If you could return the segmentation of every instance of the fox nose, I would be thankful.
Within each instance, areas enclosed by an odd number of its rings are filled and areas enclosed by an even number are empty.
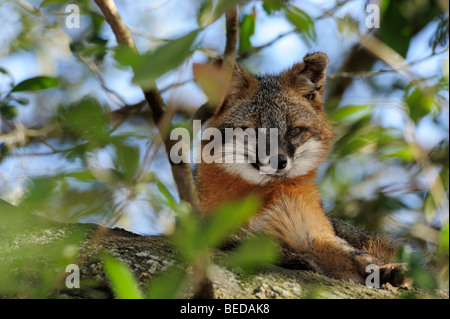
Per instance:
[[[288,160],[287,159],[285,155],[279,154],[278,157],[278,170],[284,169],[287,165]]]

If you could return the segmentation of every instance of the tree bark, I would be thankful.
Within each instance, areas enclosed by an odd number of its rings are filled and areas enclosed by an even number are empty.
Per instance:
[[[27,256],[33,261],[33,265],[41,264],[41,259],[48,268],[30,269],[39,272],[53,273],[61,280],[44,298],[114,298],[114,293],[111,284],[104,273],[102,255],[105,251],[124,263],[131,269],[144,293],[153,280],[173,265],[187,273],[188,278],[192,278],[192,266],[181,261],[176,250],[167,238],[159,236],[142,236],[118,228],[110,229],[93,224],[70,224],[53,222],[34,216],[20,217],[20,231],[16,232],[4,215],[0,214],[0,228],[2,239],[0,243],[0,270],[8,263],[19,265],[18,261],[22,258],[25,251],[31,252],[32,256]],[[387,299],[408,297],[423,298],[449,298],[448,291],[431,291],[414,288],[397,288],[390,286],[374,289],[348,281],[337,280],[305,270],[289,269],[274,265],[266,267],[249,276],[244,276],[240,270],[225,266],[224,259],[231,251],[215,250],[211,255],[211,265],[207,269],[212,282],[212,288],[216,298],[270,299],[274,298],[289,299],[309,298],[372,299]],[[58,260],[67,254],[67,246],[72,248],[77,245],[77,255],[72,262],[79,266],[81,277],[80,288],[66,289],[65,279],[68,275],[64,265],[58,265],[58,269],[47,260]],[[192,282],[176,297],[181,298],[192,298],[194,294]],[[31,285],[39,286],[44,277],[27,273]],[[80,233],[84,234],[76,245],[71,241],[65,246],[61,246],[61,242]],[[0,297],[21,298],[33,297],[24,292],[19,295],[4,294],[0,286]],[[15,267],[14,272],[26,271]],[[0,276],[12,275],[3,271]],[[24,263],[23,268],[30,267]],[[44,253],[39,256],[39,251]]]

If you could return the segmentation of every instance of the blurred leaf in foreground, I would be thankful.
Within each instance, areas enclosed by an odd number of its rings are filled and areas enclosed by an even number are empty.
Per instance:
[[[176,268],[171,268],[173,269],[168,270],[156,278],[152,280],[148,290],[148,297],[151,299],[168,299],[177,297],[177,296],[185,282],[186,277],[184,273]]]
[[[28,298],[50,298],[66,288],[64,285],[67,274],[65,270],[68,265],[76,262],[77,254],[80,244],[86,237],[88,227],[78,227],[69,231],[59,225],[56,228],[54,223],[50,221],[31,214],[24,207],[16,207],[0,201],[0,293],[1,297]]]
[[[19,113],[17,107],[12,105],[0,105],[0,113],[5,119],[9,120],[13,120],[18,114]]]
[[[225,263],[229,266],[239,267],[241,269],[247,274],[251,273],[259,268],[269,264],[273,264],[277,262],[279,258],[279,249],[273,239],[266,236],[255,236],[246,240],[226,259]]]
[[[404,248],[400,248],[397,254],[401,262],[405,262],[408,268],[407,277],[413,279],[413,285],[420,288],[424,288],[428,289],[432,291],[438,287],[436,279],[427,266],[424,264],[425,256],[424,256],[418,252],[413,252],[409,250]]]
[[[180,38],[173,40],[151,52],[141,55],[129,48],[125,47],[116,48],[115,59],[124,66],[129,65],[133,68],[134,74],[133,82],[140,84],[144,89],[153,88],[157,79],[169,71],[179,66],[193,51],[192,46],[200,30],[195,30]]]
[[[227,72],[222,68],[209,64],[193,64],[193,70],[195,79],[201,86],[203,91],[207,96],[209,101],[212,105],[216,105],[221,102],[223,98],[228,91],[230,84],[229,77],[227,77]]]
[[[202,236],[204,243],[213,248],[217,247],[230,235],[242,227],[248,220],[248,219],[258,211],[261,203],[259,199],[255,196],[249,196],[238,202],[231,202],[223,204],[218,210],[210,216],[203,230]]]
[[[310,40],[314,41],[317,37],[315,29],[314,21],[302,10],[296,7],[292,6],[288,6],[285,11],[286,17],[296,28],[300,33],[305,41],[309,41]]]
[[[250,38],[255,32],[255,28],[256,20],[255,22],[256,14],[255,9],[254,9],[252,14],[245,15],[242,20],[240,24],[239,43],[239,51],[241,52],[245,52],[252,48],[252,44],[251,43]]]
[[[335,110],[329,115],[330,119],[339,123],[344,124],[349,124],[354,123],[363,119],[370,117],[373,111],[373,105],[346,105]]]
[[[115,258],[109,255],[105,254],[103,258],[103,262],[104,270],[107,276],[111,283],[115,294],[117,298],[122,299],[142,299],[143,295],[141,291],[137,281],[130,269],[124,264]]]
[[[93,148],[104,145],[110,142],[109,125],[107,112],[101,104],[95,99],[91,97],[84,97],[83,99],[67,106],[62,106],[58,111],[58,118],[61,125],[66,131],[72,134],[77,138],[81,138],[88,141],[90,146]]]

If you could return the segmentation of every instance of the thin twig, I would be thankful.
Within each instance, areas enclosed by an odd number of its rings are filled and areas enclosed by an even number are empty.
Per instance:
[[[77,56],[80,60],[86,64],[89,69],[96,77],[100,85],[105,91],[109,93],[116,99],[117,99],[116,103],[119,105],[125,105],[127,104],[125,100],[116,92],[108,88],[102,75],[96,64],[94,62],[78,53],[77,52]]]
[[[140,36],[152,41],[157,42],[166,42],[171,40],[167,39],[155,37],[149,34],[145,33],[137,28],[133,27],[129,27],[130,32],[135,35]]]
[[[30,157],[49,156],[59,154],[73,150],[73,148],[68,148],[66,149],[60,149],[62,150],[55,149],[51,151],[45,152],[40,152],[20,153],[7,153],[6,156],[11,157],[18,157],[16,158],[25,157]]]
[[[154,11],[159,9],[165,6],[171,2],[172,1],[174,0],[167,0],[165,1],[155,5],[154,6],[147,9],[147,11]]]
[[[421,168],[423,174],[429,185],[430,194],[435,204],[441,223],[443,224],[446,218],[448,219],[449,205],[449,200],[444,186],[442,180],[436,167],[431,161],[427,153],[420,144],[417,139],[416,133],[417,129],[414,123],[407,114],[403,129],[403,131],[405,140],[408,144],[417,163]]]
[[[30,13],[37,16],[41,22],[47,27],[50,28],[69,46],[71,41],[69,36],[57,25],[51,22],[39,9],[40,8],[35,7],[25,0],[17,0],[17,3],[24,9]],[[84,63],[86,64],[89,69],[95,76],[101,87],[124,105],[126,104],[125,100],[116,92],[108,88],[100,71],[97,66],[89,59],[77,53],[77,57]]]
[[[239,61],[241,61],[258,52],[265,48],[269,47],[270,46],[281,39],[289,35],[294,34],[297,30],[298,29],[294,29],[289,31],[288,31],[279,35],[273,39],[266,43],[262,45],[253,47],[245,52],[241,53],[237,59]]]
[[[55,148],[42,137],[40,137],[38,138],[40,142],[49,148],[54,152],[58,152],[59,151]]]
[[[24,9],[30,13],[37,16],[48,28],[52,28],[59,37],[65,42],[69,45],[71,41],[69,36],[64,32],[55,24],[48,20],[42,12],[27,1],[25,0],[16,0],[19,5]]]
[[[396,69],[382,69],[375,71],[348,72],[341,72],[333,74],[328,75],[328,79],[344,78],[363,77],[372,77],[388,73],[397,73],[399,69],[403,70],[409,67],[423,62],[435,56],[448,52],[449,48],[448,47],[438,52],[434,52],[431,54],[411,62],[408,62],[400,66]]]
[[[340,78],[344,78],[365,77],[372,77],[388,73],[396,73],[397,71],[393,69],[380,69],[382,70],[375,71],[371,71],[351,72],[341,72],[333,74],[331,74],[327,76],[329,80]]]
[[[50,124],[42,128],[36,129],[30,129],[23,126],[20,122],[16,122],[14,131],[4,134],[0,134],[0,142],[4,142],[7,145],[22,144],[26,142],[30,138],[37,138],[48,137],[49,135],[53,135],[59,132],[61,128],[56,125]]]
[[[186,85],[187,84],[193,82],[194,79],[193,78],[182,81],[174,83],[165,87],[160,90],[160,93],[164,93],[169,90],[175,88]]]

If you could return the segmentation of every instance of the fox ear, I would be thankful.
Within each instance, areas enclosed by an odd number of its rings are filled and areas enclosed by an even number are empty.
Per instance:
[[[285,85],[286,89],[290,91],[290,95],[297,96],[310,100],[313,107],[319,110],[322,108],[323,100],[322,102],[326,76],[326,72],[328,65],[328,58],[326,54],[318,52],[318,53],[309,54],[304,57],[303,62],[295,64],[292,68],[286,71],[281,74],[281,82]]]
[[[297,85],[313,84],[316,88],[322,92],[323,86],[325,83],[326,76],[326,72],[328,65],[328,58],[326,54],[319,52],[315,53],[309,54],[303,58],[303,62],[295,64],[292,68],[284,72],[284,80]],[[307,80],[306,82],[303,80]]]
[[[303,60],[304,67],[301,73],[309,79],[313,83],[318,87],[322,86],[324,84],[326,77],[326,73],[328,65],[328,59],[327,55],[323,53],[317,52],[318,53],[309,54],[304,57]]]

